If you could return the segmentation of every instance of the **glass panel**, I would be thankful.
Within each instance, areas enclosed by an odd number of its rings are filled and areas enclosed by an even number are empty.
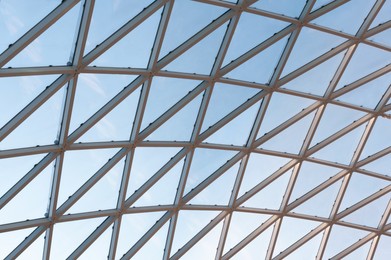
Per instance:
[[[160,19],[161,15],[161,10],[157,11],[118,42],[92,62],[93,65],[109,67],[129,67],[146,68],[149,60],[151,51]]]
[[[233,212],[232,214],[230,226],[228,232],[224,249],[224,254],[227,252],[242,240],[263,223],[271,216],[267,215],[259,214],[254,214],[243,212]],[[260,236],[266,240],[271,234],[266,230]],[[253,256],[259,255],[262,251],[261,250]],[[251,254],[246,254],[249,255]]]
[[[143,235],[160,219],[163,214],[160,212],[152,212],[150,213],[127,214],[122,216],[121,227],[117,247],[117,254],[116,252],[117,259],[120,259]]]
[[[51,258],[56,259],[64,259],[68,257],[79,245],[81,243],[97,228],[104,219],[105,218],[95,218],[91,219],[59,223],[54,226],[54,230],[50,254]]]
[[[213,90],[205,116],[202,127],[202,131],[204,131],[215,123],[221,119],[230,112],[253,96],[261,90],[256,89],[238,86],[226,84],[216,83]]]
[[[43,250],[45,239],[45,234],[43,234],[35,240],[27,249],[23,251],[21,255],[18,256],[18,259],[24,260],[33,259],[41,259],[43,254]]]
[[[153,1],[151,0],[145,0],[143,1],[96,1],[94,5],[94,9],[90,26],[89,30],[88,39],[86,43],[86,53],[90,52],[97,45],[104,41],[107,38],[114,32],[124,25],[128,20],[130,20],[140,12]]]
[[[386,22],[390,20],[390,16],[389,15],[391,12],[391,2],[389,1],[385,1],[381,9],[377,15],[376,16],[374,20],[371,24],[370,28],[376,27],[382,23]]]
[[[288,36],[287,36],[267,48],[225,75],[225,76],[229,78],[233,78],[245,81],[257,82],[265,84],[269,83],[276,66],[280,58],[280,56],[287,42]]]
[[[191,80],[175,78],[163,77],[154,77],[151,84],[149,93],[147,103],[143,117],[143,121],[141,127],[143,129],[148,126],[149,123],[151,123],[160,116],[163,112],[167,110],[197,86],[199,85],[201,81],[195,80]]]
[[[245,173],[243,177],[242,183],[240,188],[239,197],[269,176],[290,160],[285,158],[253,153],[252,153],[249,158]]]
[[[72,132],[83,123],[98,110],[125,87],[136,78],[135,76],[121,75],[97,74],[80,74],[78,78],[78,84],[76,90],[70,126],[70,133]],[[139,93],[139,89],[133,93]]]
[[[388,29],[375,35],[369,38],[369,40],[380,43],[386,45],[391,46],[391,29]],[[385,3],[389,3],[391,2],[387,2]],[[391,8],[391,3],[390,6]],[[390,11],[391,13],[391,10]]]
[[[112,228],[110,227],[98,237],[96,241],[89,246],[86,250],[78,259],[82,260],[99,259],[107,255],[109,251],[110,239],[111,241]]]
[[[278,93],[273,93],[264,118],[261,124],[260,130],[259,131],[257,137],[258,138],[262,136],[298,113],[313,103],[315,101],[308,99],[294,96]]]
[[[260,148],[265,149],[278,151],[298,154],[299,153],[307,134],[313,118],[314,112],[307,116],[292,125],[261,145]]]
[[[281,86],[281,88],[285,88],[303,92],[323,96],[341,61],[344,55],[345,54],[341,53],[329,59],[308,71],[300,75],[292,80]]]
[[[227,25],[223,23],[218,29],[214,31],[210,34],[173,61],[163,68],[164,70],[203,74],[209,75],[214,63],[226,30]]]
[[[11,200],[0,210],[0,224],[29,220],[30,219],[41,218],[45,217],[45,213],[47,212],[47,207],[49,200],[49,195],[51,182],[51,178],[52,168],[49,166],[45,169],[25,187]]]
[[[278,255],[280,251],[281,252],[287,248],[302,237],[317,227],[320,223],[313,221],[304,220],[296,218],[284,217],[282,221],[274,251],[274,256]]]
[[[232,167],[216,180],[209,185],[203,190],[199,193],[191,200],[190,200],[189,204],[196,204],[219,205],[228,205],[229,200],[232,195],[232,192],[239,167],[239,163]]]
[[[218,215],[219,211],[191,211],[181,210],[179,213],[176,228],[176,230],[180,230],[180,232],[176,232],[174,238],[172,245],[171,256],[175,253],[203,228],[208,224],[209,224],[212,219]]]
[[[375,124],[372,129],[370,136],[369,136],[362,153],[360,159],[366,158],[367,157],[379,151],[391,146],[391,131],[388,130],[391,129],[391,122],[388,118],[378,117],[376,120]]]
[[[245,53],[259,44],[272,36],[284,28],[289,25],[288,23],[258,15],[250,14],[252,13],[243,12],[240,17],[235,31],[226,54],[223,65],[227,65],[230,61],[235,59]],[[283,43],[287,41],[279,41]],[[280,54],[281,52],[276,53]]]
[[[362,125],[326,146],[317,152],[311,155],[313,157],[322,159],[347,165],[349,165],[353,157],[354,153],[363,134],[364,133],[365,125]],[[336,151],[341,151],[337,153]]]
[[[195,187],[210,175],[223,165],[230,159],[234,156],[235,152],[230,151],[209,149],[197,148],[194,153],[194,155],[192,160],[192,164],[189,172],[184,194],[188,193],[191,189]]]
[[[119,149],[100,149],[98,150],[89,150],[71,151],[67,151],[64,156],[63,168],[62,169],[61,181],[58,198],[58,207],[64,202],[94,174],[111,158],[112,158]]]
[[[328,218],[331,212],[333,205],[335,201],[342,182],[342,180],[336,182],[311,198],[306,201],[292,210],[292,212],[296,213],[307,214],[307,215],[324,217]]]
[[[308,241],[285,258],[285,259],[289,260],[308,259],[306,258],[312,259],[316,259],[316,257],[318,250],[322,237],[322,233],[321,233]]]
[[[132,206],[138,207],[141,206],[157,205],[172,204],[175,202],[174,201],[182,170],[183,164],[183,160],[181,160],[155,184],[138,199]]]
[[[75,45],[75,41],[74,37],[78,22],[81,8],[81,4],[79,3],[66,13],[43,33],[36,39],[32,42],[3,67],[19,67],[38,66],[61,65],[66,65],[70,60],[70,56]],[[35,10],[40,8],[33,8],[29,10]],[[45,4],[41,3],[46,6],[47,2],[46,0]]]
[[[250,207],[261,208],[274,209],[278,210],[280,208],[283,197],[285,193],[290,176],[289,171],[284,174],[269,184],[248,200],[242,204],[245,207]]]
[[[1,232],[0,235],[0,243],[2,246],[2,250],[0,250],[0,257],[4,259],[5,259],[7,255],[13,251],[31,232],[36,228],[29,228],[27,229],[23,229],[10,232]]]
[[[390,168],[388,163],[390,162],[391,158],[391,154],[386,155],[376,160],[375,161],[365,165],[361,168],[368,170],[373,171],[386,175],[391,176],[391,168]]]
[[[331,28],[355,35],[357,31],[361,25],[371,9],[375,1],[373,0],[357,0],[348,2],[337,8],[314,20],[313,22],[320,25],[329,27]]]
[[[133,158],[131,171],[130,174],[127,191],[127,197],[134,193],[137,189],[162,167],[180,150],[179,148],[165,147],[156,147],[150,148],[144,147],[140,147],[135,149],[135,153]]]
[[[283,76],[295,70],[318,57],[335,47],[346,41],[346,39],[338,37],[312,29],[303,27],[300,32],[295,44],[284,69],[282,75]]]
[[[359,79],[389,64],[391,57],[391,52],[386,52],[378,48],[373,47],[365,44],[360,44],[357,48],[352,57],[338,84],[336,90]]]
[[[351,177],[343,199],[340,206],[340,211],[341,211],[355,204],[376,192],[384,188],[391,183],[390,181],[385,181],[385,180],[372,177],[355,172],[353,172]]]
[[[219,224],[205,235],[202,239],[191,248],[185,255],[180,258],[186,260],[199,259],[211,259],[215,256],[217,247],[219,242],[219,238],[221,233],[221,229],[223,225],[222,222]]]
[[[226,11],[226,9],[217,6],[207,5],[198,2],[192,1],[175,1],[164,40],[160,54],[160,58],[168,54],[168,52],[173,50],[192,36]]]
[[[305,0],[301,0],[293,2],[288,0],[275,1],[269,0],[265,0],[267,1],[259,1],[253,4],[252,6],[257,8],[262,9],[276,13],[281,13],[281,14],[293,17],[298,17],[300,14],[305,5],[306,1]]]
[[[258,102],[246,110],[227,124],[221,128],[215,133],[205,140],[206,142],[224,144],[231,144],[235,145],[244,146],[247,142],[256,117],[256,115],[259,109],[260,103]]]

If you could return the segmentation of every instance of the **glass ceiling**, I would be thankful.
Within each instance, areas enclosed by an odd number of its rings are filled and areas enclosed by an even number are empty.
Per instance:
[[[0,8],[0,258],[15,259],[259,259],[391,259],[391,33],[391,0],[297,0],[241,0],[235,1],[191,0],[80,0],[52,1],[1,0]]]

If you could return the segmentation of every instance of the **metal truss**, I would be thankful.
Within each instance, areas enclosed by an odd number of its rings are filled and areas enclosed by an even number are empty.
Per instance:
[[[45,233],[41,258],[50,260],[53,237],[56,233],[56,224],[103,217],[104,221],[69,255],[68,259],[78,259],[108,229],[111,233],[108,252],[102,252],[102,257],[110,259],[131,259],[146,245],[163,226],[167,227],[165,249],[161,254],[163,259],[179,259],[219,224],[222,226],[214,255],[210,255],[209,259],[229,259],[238,253],[270,227],[272,231],[265,254],[265,259],[289,259],[290,254],[318,235],[322,236],[315,259],[323,259],[334,227],[341,226],[354,230],[367,231],[367,235],[334,255],[331,259],[341,259],[366,244],[370,243],[367,259],[374,259],[381,237],[391,237],[391,201],[390,199],[376,228],[342,220],[367,205],[391,194],[391,176],[365,169],[366,165],[380,160],[391,153],[389,146],[361,160],[361,155],[379,118],[389,119],[391,88],[390,84],[374,109],[338,100],[341,96],[356,90],[362,86],[391,72],[391,63],[368,74],[341,88],[337,87],[359,45],[367,45],[387,53],[391,53],[391,46],[369,39],[391,28],[391,20],[376,26],[371,25],[387,0],[377,0],[355,35],[316,24],[314,20],[343,6],[349,0],[335,0],[314,11],[315,0],[308,0],[297,18],[252,7],[256,0],[239,0],[235,3],[215,0],[197,0],[201,4],[226,8],[225,12],[160,59],[160,54],[174,6],[179,0],[155,0],[87,54],[85,50],[96,0],[67,0],[61,2],[56,8],[4,51],[0,56],[0,78],[60,74],[53,82],[0,129],[0,142],[5,139],[56,93],[61,89],[66,88],[56,142],[50,144],[14,149],[0,150],[0,160],[30,155],[44,155],[42,159],[7,191],[0,197],[0,211],[48,167],[52,167],[52,178],[47,210],[43,218],[0,224],[0,235],[8,235],[15,231],[30,228],[35,229],[9,253],[6,259],[15,259]],[[69,62],[60,66],[6,68],[6,64],[80,2],[81,11]],[[98,110],[74,131],[70,133],[70,125],[80,74],[102,74],[132,75],[136,78]],[[91,66],[92,62],[108,50],[155,13],[162,13],[146,68],[132,68]],[[69,151],[91,150],[117,147],[118,152],[83,184],[60,206],[59,199],[65,155]],[[76,142],[86,133],[130,95],[141,89],[135,116],[128,140],[111,140],[95,142]],[[224,66],[224,60],[241,18],[244,13],[285,22],[289,25]],[[199,80],[200,84],[160,115],[157,119],[142,130],[142,123],[147,106],[159,105],[148,103],[151,85],[155,77]],[[223,25],[227,25],[210,74],[200,74],[164,70],[165,67]],[[116,165],[125,159],[116,206],[111,208],[74,214],[65,214],[77,202]],[[342,43],[286,75],[282,73],[304,27],[343,39]],[[268,83],[264,84],[229,78],[227,74],[286,37],[288,39]],[[216,83],[221,83],[258,90],[259,91],[204,131],[203,126]],[[128,185],[132,179],[135,150],[144,147],[154,148],[173,147],[181,149],[132,194],[128,196]],[[148,141],[148,137],[192,101],[202,96],[201,101],[190,139],[186,141],[164,140]],[[323,96],[285,88],[285,85],[339,54],[344,55]],[[264,122],[266,113],[271,113],[270,102],[277,93],[311,100],[312,104],[280,124],[261,137],[257,136]],[[200,148],[232,152],[236,154],[190,191],[186,190],[195,152]],[[121,256],[117,251],[124,216],[131,214],[161,212],[162,217]],[[210,137],[253,106],[257,106],[257,112],[246,142],[243,146],[206,142]],[[134,207],[134,204],[176,165],[182,165],[179,181],[172,204]],[[227,205],[190,205],[190,201],[235,165],[239,165]],[[298,154],[263,148],[261,146],[311,113],[313,117]],[[278,156],[289,161],[244,193],[239,193],[247,171],[249,158],[256,154]],[[311,145],[326,109],[329,105],[360,112],[364,115],[314,145]],[[176,235],[183,231],[178,229],[178,221],[183,211],[216,211],[218,215],[201,229],[177,251],[173,253],[173,243]],[[344,164],[316,158],[315,153],[362,126],[365,128],[349,163]],[[291,199],[303,165],[307,162],[339,169],[336,174],[295,200]],[[360,174],[384,182],[384,188],[362,199],[347,209],[340,208],[353,174]],[[232,223],[233,213],[243,212],[269,216],[265,222],[260,224],[230,250],[225,249]],[[278,209],[246,207],[245,203],[283,175],[289,175],[289,180]],[[275,252],[276,244],[281,236],[281,226],[286,217],[317,222],[318,226],[280,252]],[[340,187],[328,217],[297,213],[295,209],[339,181]]]

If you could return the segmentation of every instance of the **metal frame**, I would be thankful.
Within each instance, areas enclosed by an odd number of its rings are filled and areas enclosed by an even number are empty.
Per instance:
[[[355,35],[342,32],[313,23],[313,20],[347,3],[347,0],[336,0],[312,12],[316,0],[307,1],[299,17],[295,18],[255,8],[251,5],[257,0],[239,0],[235,3],[213,0],[196,0],[202,4],[224,7],[228,10],[161,59],[159,54],[176,0],[156,0],[116,31],[90,52],[85,54],[85,46],[94,9],[95,0],[83,0],[73,49],[68,64],[60,66],[13,68],[3,68],[6,64],[72,8],[81,1],[66,0],[45,17],[0,55],[0,77],[13,77],[31,75],[62,74],[58,78],[0,129],[1,142],[60,89],[66,88],[57,139],[54,144],[0,151],[0,159],[39,154],[47,155],[0,198],[0,210],[47,167],[53,167],[51,187],[46,215],[42,218],[0,225],[0,233],[4,233],[34,227],[34,231],[8,254],[7,259],[14,259],[45,232],[45,240],[42,253],[43,259],[50,259],[52,239],[56,224],[64,222],[105,217],[104,221],[70,254],[69,259],[76,259],[108,229],[112,228],[108,258],[117,259],[117,248],[123,215],[145,212],[163,212],[162,216],[120,259],[131,259],[164,225],[168,226],[163,259],[179,259],[199,241],[220,223],[223,223],[214,259],[228,259],[236,254],[268,228],[274,226],[265,259],[283,259],[317,235],[323,233],[316,258],[322,260],[333,226],[339,225],[354,229],[368,231],[368,235],[338,253],[331,259],[340,259],[371,241],[367,259],[374,259],[380,236],[391,236],[391,225],[388,224],[391,212],[390,200],[377,227],[369,227],[340,220],[377,199],[391,194],[391,176],[363,169],[364,166],[391,154],[390,146],[360,161],[360,156],[379,116],[389,119],[391,89],[390,85],[376,107],[372,109],[341,101],[337,98],[367,83],[391,72],[391,63],[339,89],[336,88],[359,44],[369,45],[385,52],[391,52],[391,47],[368,39],[373,36],[391,28],[391,20],[371,28],[370,27],[386,0],[377,0]],[[138,76],[72,133],[69,130],[79,73],[120,74]],[[147,68],[98,67],[89,65],[96,59],[156,12],[162,13]],[[105,148],[119,148],[118,152],[72,195],[62,205],[58,205],[58,200],[64,156],[67,151]],[[127,140],[123,141],[76,143],[78,139],[138,88],[141,92],[132,129]],[[290,23],[286,27],[228,64],[222,65],[241,16],[245,12]],[[152,81],[155,76],[198,80],[202,82],[142,131],[141,127]],[[163,70],[163,68],[224,24],[228,24],[213,66],[209,75],[187,73]],[[64,214],[112,168],[125,157],[125,161],[116,208],[74,214]],[[344,42],[290,73],[280,77],[303,27],[309,28],[343,38]],[[127,197],[127,189],[132,171],[134,152],[139,147],[178,147],[180,151],[139,188],[135,193]],[[258,93],[241,104],[205,131],[201,131],[215,85],[217,82],[259,89]],[[268,84],[263,84],[227,78],[228,73],[287,36],[288,40]],[[188,141],[148,141],[148,136],[160,127],[194,99],[201,95],[202,99],[191,137]],[[286,89],[284,85],[340,53],[345,53],[342,60],[323,96]],[[281,93],[313,100],[312,104],[259,138],[257,136],[274,93]],[[185,195],[185,189],[196,148],[204,148],[237,152],[234,156]],[[172,204],[143,207],[133,207],[134,203],[141,197],[171,169],[184,160],[175,199]],[[258,110],[245,146],[210,143],[204,141],[237,117],[253,105],[258,105]],[[289,162],[273,173],[244,194],[238,196],[250,156],[257,153],[288,158]],[[218,215],[185,244],[178,252],[172,252],[172,247],[177,231],[178,214],[183,210],[218,211]],[[258,148],[263,144],[311,113],[315,114],[299,152],[295,154]],[[330,104],[365,113],[362,117],[311,147],[311,143],[326,108]],[[227,205],[193,205],[188,202],[237,163],[239,167],[229,201]],[[349,164],[341,164],[312,157],[316,152],[362,125],[366,126]],[[338,173],[296,200],[290,201],[303,162],[311,162],[341,169]],[[349,208],[341,211],[340,206],[351,178],[355,172],[384,181],[385,188],[363,199]],[[229,251],[224,250],[234,212],[245,212],[270,215],[269,219],[260,225]],[[290,174],[289,182],[278,210],[243,207],[243,204],[283,174]],[[318,226],[277,255],[274,251],[284,217],[288,217],[319,222]],[[342,183],[329,216],[325,217],[294,213],[294,209],[341,179]]]

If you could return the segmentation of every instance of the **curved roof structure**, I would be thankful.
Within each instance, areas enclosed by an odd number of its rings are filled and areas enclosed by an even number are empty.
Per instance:
[[[119,0],[13,1],[2,0],[0,4],[1,21],[0,28],[0,258],[12,259],[272,259],[391,259],[391,111],[391,0],[299,0],[295,1],[217,0],[157,0],[129,1]]]

